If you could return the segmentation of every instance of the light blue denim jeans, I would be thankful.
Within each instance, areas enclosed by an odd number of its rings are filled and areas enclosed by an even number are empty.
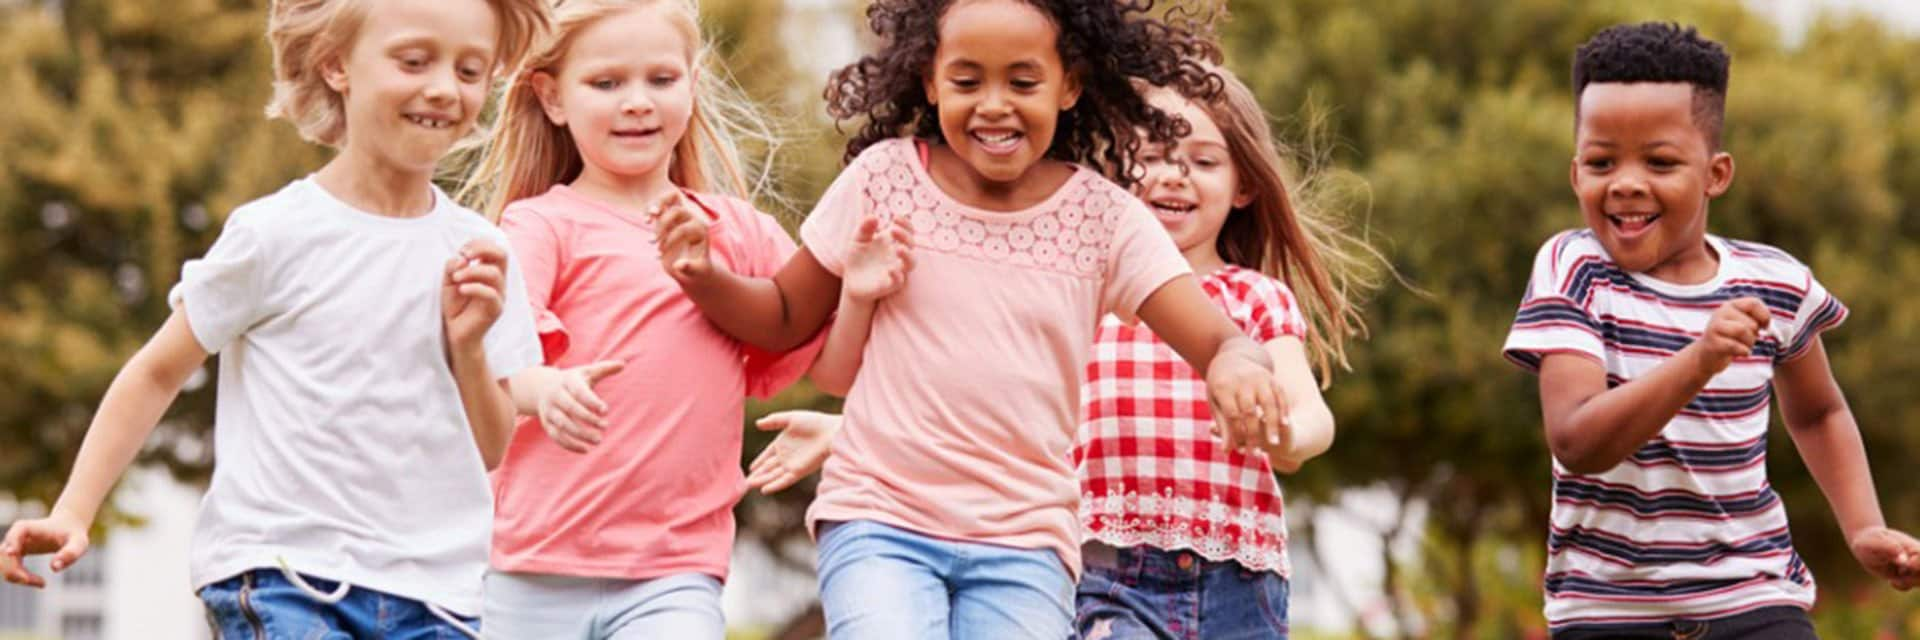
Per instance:
[[[1072,635],[1074,583],[1056,552],[940,539],[870,521],[823,523],[819,543],[820,596],[831,640],[1062,640]]]

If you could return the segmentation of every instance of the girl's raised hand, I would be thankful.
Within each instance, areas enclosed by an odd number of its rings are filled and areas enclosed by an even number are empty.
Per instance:
[[[696,206],[691,206],[678,190],[673,190],[656,202],[649,210],[648,216],[652,220],[659,245],[659,253],[663,269],[678,282],[683,284],[703,277],[711,271],[712,265],[709,253],[709,224]]]
[[[841,425],[841,416],[809,411],[784,411],[771,414],[756,422],[756,427],[762,430],[778,430],[782,432],[751,462],[747,483],[749,487],[758,488],[765,494],[775,493],[793,485],[800,479],[818,470],[828,456],[831,442]]]
[[[904,286],[913,266],[913,229],[904,216],[895,216],[882,232],[882,223],[870,213],[860,220],[848,257],[843,279],[843,293],[853,300],[874,301],[895,293]]]
[[[624,363],[617,361],[602,361],[560,371],[539,394],[537,417],[547,435],[562,448],[578,453],[585,453],[602,441],[607,405],[591,388],[597,382],[624,369]]]

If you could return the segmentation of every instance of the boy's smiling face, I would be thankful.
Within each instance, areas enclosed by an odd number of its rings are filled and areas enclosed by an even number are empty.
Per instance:
[[[1586,223],[1615,262],[1622,268],[1674,283],[1695,283],[1710,279],[1717,270],[1717,260],[1705,243],[1708,200],[1727,192],[1735,172],[1731,155],[1714,149],[1694,118],[1694,87],[1688,83],[1589,83],[1579,96],[1575,154],[1570,177]]]

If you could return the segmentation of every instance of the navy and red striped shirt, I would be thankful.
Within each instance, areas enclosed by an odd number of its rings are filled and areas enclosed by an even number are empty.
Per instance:
[[[1699,337],[1722,302],[1739,297],[1760,298],[1772,313],[1771,326],[1747,357],[1736,359],[1633,455],[1607,472],[1589,475],[1570,472],[1556,461],[1546,577],[1546,616],[1553,627],[1720,617],[1768,606],[1811,607],[1815,596],[1814,578],[1794,550],[1783,503],[1767,481],[1765,459],[1774,366],[1806,353],[1818,334],[1841,323],[1848,311],[1819,284],[1806,266],[1783,251],[1764,245],[1706,236],[1721,261],[1715,276],[1705,283],[1680,285],[1622,269],[1612,261],[1589,229],[1561,232],[1543,246],[1503,351],[1507,358],[1536,374],[1543,358],[1553,353],[1589,357],[1605,367],[1609,389],[1645,375]]]

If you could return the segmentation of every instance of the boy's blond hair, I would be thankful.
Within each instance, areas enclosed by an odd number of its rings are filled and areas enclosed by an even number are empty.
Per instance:
[[[370,0],[275,0],[270,7],[267,36],[273,53],[273,94],[266,107],[267,117],[285,119],[294,125],[304,139],[336,148],[344,141],[347,126],[343,96],[326,83],[320,66],[331,60],[342,59],[348,54],[364,21]],[[515,68],[550,24],[549,0],[487,0],[499,23],[495,63],[496,70]]]
[[[497,117],[456,197],[497,223],[507,204],[544,193],[554,185],[575,180],[585,166],[568,130],[549,121],[531,78],[536,74],[558,75],[578,34],[601,19],[627,11],[656,8],[689,45],[685,53],[695,81],[693,107],[686,130],[673,147],[668,169],[670,183],[685,189],[751,199],[756,196],[777,197],[764,191],[769,162],[750,164],[742,158],[740,145],[747,141],[761,143],[770,158],[781,140],[759,109],[727,76],[699,30],[697,8],[691,0],[568,0],[555,8],[554,24],[509,80],[498,105]]]

